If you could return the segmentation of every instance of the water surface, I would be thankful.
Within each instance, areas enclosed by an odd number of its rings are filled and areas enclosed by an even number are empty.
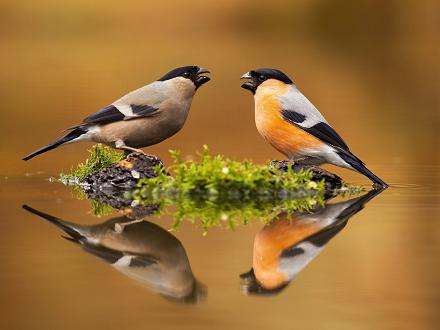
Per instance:
[[[262,329],[282,327],[292,323],[303,328],[327,327],[386,328],[434,328],[437,313],[439,266],[438,259],[439,205],[431,199],[436,187],[422,186],[392,187],[375,197],[359,212],[336,226],[332,232],[320,239],[324,243],[316,257],[289,266],[295,276],[291,282],[278,288],[274,280],[256,282],[252,270],[255,266],[256,240],[266,256],[270,249],[282,249],[278,242],[280,233],[288,236],[291,256],[296,243],[318,232],[319,215],[314,217],[315,222],[298,225],[292,217],[283,222],[291,228],[276,229],[281,219],[265,226],[260,220],[234,229],[211,228],[205,237],[197,223],[185,222],[174,232],[168,232],[173,219],[167,215],[147,217],[145,221],[128,226],[121,242],[111,243],[112,248],[136,253],[139,269],[161,260],[155,274],[135,273],[110,264],[120,257],[107,251],[90,251],[59,236],[68,234],[20,208],[24,203],[58,218],[87,226],[125,217],[119,212],[101,219],[91,216],[89,202],[75,199],[66,187],[45,181],[45,174],[28,177],[11,177],[2,180],[3,220],[1,224],[4,233],[2,262],[4,269],[2,276],[3,321],[11,328],[67,327],[98,327],[115,328],[153,323],[164,329],[177,327],[198,328],[253,328]],[[328,203],[334,205],[343,202],[339,199]],[[113,223],[107,227],[114,231]]]

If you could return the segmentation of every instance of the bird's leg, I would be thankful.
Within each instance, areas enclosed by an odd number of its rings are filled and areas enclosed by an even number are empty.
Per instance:
[[[143,219],[137,219],[132,221],[121,223],[116,223],[114,226],[114,231],[119,234],[123,232],[126,226],[127,226],[138,223],[143,221]]]
[[[126,145],[125,145],[124,141],[120,140],[117,140],[115,143],[115,147],[118,149],[124,150],[126,152],[130,152],[128,153],[134,152],[139,153],[145,155],[145,153],[143,150],[130,147]]]

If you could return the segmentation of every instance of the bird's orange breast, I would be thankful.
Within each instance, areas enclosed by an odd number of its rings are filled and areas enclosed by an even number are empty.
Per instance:
[[[298,219],[286,219],[285,215],[282,215],[270,224],[266,226],[256,235],[254,243],[253,260],[253,267],[255,275],[259,283],[267,289],[272,289],[277,287],[289,280],[284,273],[279,271],[280,257],[283,250],[293,246],[302,240],[323,229],[320,225],[314,222],[309,222]]]
[[[279,97],[287,92],[290,86],[279,81],[270,79],[259,86],[255,95],[255,116],[256,126],[260,134],[276,149],[288,157],[291,157],[296,154],[301,154],[301,150],[318,148],[324,143],[295,125],[288,122],[281,117],[282,107]]]

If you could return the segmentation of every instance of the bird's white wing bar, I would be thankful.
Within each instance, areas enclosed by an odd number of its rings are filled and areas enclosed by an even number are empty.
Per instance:
[[[125,255],[112,264],[112,266],[119,267],[128,267],[130,264],[133,257],[134,259],[134,256],[130,255]]]
[[[71,128],[75,128],[83,126],[100,125],[108,124],[114,122],[144,117],[148,117],[154,115],[158,110],[158,108],[147,105],[130,105],[112,104],[100,110],[84,119],[80,125]]]
[[[115,103],[111,104],[123,115],[123,119],[131,117],[134,115],[130,104],[119,104],[115,102]]]
[[[131,92],[122,97],[110,105],[105,107],[84,119],[80,125],[70,128],[73,129],[81,126],[100,125],[106,124],[114,122],[150,116],[156,113],[165,96],[161,91],[159,87],[163,85],[156,82],[154,82]]]
[[[154,265],[158,263],[157,259],[149,255],[137,255],[125,254],[115,262],[111,266],[118,267],[130,267],[139,268],[148,267],[152,265]]]
[[[122,104],[113,104],[123,115],[123,120],[128,120],[137,118],[142,117],[148,117],[153,115],[156,114],[159,108],[144,104],[136,105],[138,104],[132,104],[128,105]]]

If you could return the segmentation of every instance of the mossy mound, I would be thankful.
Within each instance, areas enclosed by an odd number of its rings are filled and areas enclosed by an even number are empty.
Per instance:
[[[146,198],[163,194],[195,194],[224,195],[240,197],[263,195],[273,197],[286,194],[313,195],[332,191],[343,186],[341,178],[336,175],[317,167],[312,166],[304,167],[290,161],[273,161],[267,165],[257,165],[248,160],[240,162],[219,155],[211,156],[208,149],[205,145],[197,161],[183,161],[178,151],[170,151],[174,164],[165,169],[163,162],[155,156],[133,153],[125,157],[119,152],[111,148],[101,145],[96,145],[91,149],[89,158],[83,163],[72,169],[69,174],[61,174],[61,181],[66,184],[75,185],[80,185],[85,191],[104,192],[111,194],[136,190],[138,195]]]
[[[143,213],[143,208],[153,205],[155,210],[162,211],[168,206],[173,206],[175,219],[174,228],[185,218],[194,219],[200,217],[204,229],[227,222],[232,227],[240,223],[246,223],[251,217],[270,218],[275,212],[286,211],[291,212],[306,211],[330,197],[345,191],[354,191],[342,182],[341,178],[318,167],[303,167],[288,161],[274,161],[266,165],[259,165],[247,160],[240,162],[221,156],[212,156],[205,145],[197,160],[183,160],[178,151],[170,151],[174,164],[166,168],[160,159],[154,156],[134,153],[124,158],[120,152],[98,144],[90,150],[91,155],[89,159],[66,175],[60,177],[65,184],[72,184],[79,188],[92,201],[92,213],[102,215],[107,205],[114,209],[137,208]]]

